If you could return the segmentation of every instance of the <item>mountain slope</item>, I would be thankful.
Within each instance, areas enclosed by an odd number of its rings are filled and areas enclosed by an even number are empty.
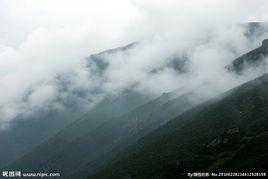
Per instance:
[[[78,161],[82,164],[77,172],[74,173],[70,178],[81,176],[86,176],[86,174],[94,173],[96,171],[100,168],[108,164],[111,158],[112,158],[121,150],[134,143],[139,139],[160,126],[163,125],[171,119],[194,106],[204,100],[205,97],[200,97],[199,94],[193,93],[187,93],[173,99],[171,98],[174,94],[174,92],[164,94],[160,97],[144,105],[140,106],[136,109],[118,118],[109,121],[97,128],[92,134],[81,139],[78,143],[74,143],[73,147],[74,146],[81,145],[81,142],[91,144],[89,145],[84,145],[89,153],[91,154],[87,157],[85,157],[85,161],[82,160]],[[93,149],[98,148],[98,151],[92,151],[92,146]],[[87,155],[79,153],[81,156],[88,156]],[[97,156],[92,158],[92,154]],[[90,141],[94,141],[93,143]]]
[[[61,134],[57,135],[55,141],[61,140],[61,144],[66,143],[63,147],[76,138],[81,136],[88,132],[112,117],[118,116],[133,109],[139,105],[143,104],[152,98],[150,97],[139,94],[131,90],[126,90],[121,92],[117,95],[109,96],[105,94],[103,101],[96,105],[94,108],[87,111],[79,104],[74,99],[70,100],[66,99],[63,103],[66,108],[62,111],[57,111],[53,110],[47,111],[39,111],[31,116],[23,117],[19,116],[10,126],[8,129],[0,130],[0,141],[1,145],[0,150],[0,168],[4,167],[39,145],[55,135],[60,131]],[[89,64],[95,61],[90,57],[101,58],[102,54],[119,53],[132,47],[135,44],[132,44],[119,48],[108,50],[101,53],[92,55],[87,59]],[[63,86],[62,89],[68,88],[64,78],[59,78],[59,80]]]
[[[0,168],[6,165],[22,155],[26,152],[30,150],[34,147],[43,142],[63,128],[72,122],[79,116],[81,115],[82,110],[77,107],[68,107],[64,112],[60,111],[56,111],[50,110],[52,111],[38,112],[38,113],[28,117],[17,117],[20,119],[13,121],[7,129],[0,130],[0,141],[1,145],[0,150]]]
[[[267,171],[266,168],[268,160],[268,91],[268,73],[261,77],[249,82],[205,103],[198,106],[184,113],[140,140],[134,145],[124,152],[117,155],[112,165],[94,176],[90,176],[87,178],[122,178],[126,177],[137,178],[176,178],[185,176],[187,172],[213,171],[254,172],[261,172]]]
[[[176,92],[163,94],[162,96],[123,115],[112,119],[105,122],[94,130],[88,130],[89,132],[80,137],[74,139],[68,142],[63,142],[69,137],[62,134],[69,132],[67,131],[63,131],[55,137],[39,146],[39,147],[11,165],[7,168],[20,168],[23,172],[24,170],[37,171],[49,171],[53,170],[60,171],[64,177],[87,165],[90,169],[87,173],[93,173],[99,167],[103,165],[103,161],[107,160],[114,155],[112,151],[118,148],[124,147],[134,142],[138,139],[150,132],[174,117],[187,110],[198,103],[204,100],[194,93],[185,94],[180,96],[180,92]],[[77,128],[77,133],[81,134],[81,126]],[[84,127],[90,127],[88,123]],[[104,154],[111,152],[108,156]]]
[[[0,134],[0,141],[1,145],[0,152],[0,167],[19,157],[27,151],[27,155],[39,153],[39,155],[44,160],[39,163],[32,162],[33,158],[29,159],[29,164],[21,164],[22,168],[42,168],[49,169],[56,165],[55,169],[74,166],[74,169],[90,170],[87,168],[98,168],[101,160],[105,161],[113,155],[118,146],[122,145],[126,141],[133,142],[158,126],[163,124],[183,111],[195,103],[186,106],[191,103],[185,102],[187,105],[182,107],[182,111],[176,109],[181,105],[179,100],[170,101],[155,109],[152,115],[149,118],[147,112],[143,112],[143,118],[149,120],[144,123],[133,120],[133,122],[129,119],[131,124],[129,130],[132,131],[132,136],[128,135],[123,139],[119,139],[119,134],[125,136],[121,133],[115,134],[115,136],[111,135],[113,140],[119,140],[118,144],[112,144],[102,152],[105,156],[100,155],[83,159],[80,164],[77,158],[77,165],[68,163],[72,158],[66,158],[67,164],[62,167],[60,163],[66,159],[61,160],[67,155],[72,155],[70,150],[77,150],[71,146],[74,145],[85,147],[82,151],[86,150],[87,145],[92,146],[92,142],[88,144],[88,140],[93,140],[92,135],[98,126],[105,123],[106,127],[100,128],[104,130],[117,130],[118,128],[112,125],[113,129],[108,128],[109,121],[112,117],[115,122],[121,124],[117,118],[119,116],[130,111],[151,98],[140,95],[130,90],[127,92],[123,92],[116,97],[108,97],[91,111],[87,113],[78,120],[62,130],[54,136],[52,135],[64,126],[61,120],[56,121],[56,124],[61,126],[52,130],[55,123],[53,119],[61,118],[55,115],[50,121],[37,123],[33,118],[33,124],[24,122],[18,123],[15,133]],[[105,72],[108,64],[104,58],[107,55],[126,51],[135,47],[138,43],[133,43],[126,46],[102,52],[88,57],[88,65],[92,65],[96,66],[96,72],[100,75]],[[170,59],[167,59],[167,64],[162,68],[172,68],[181,73],[187,71],[187,58],[180,58],[171,55]],[[259,23],[249,24],[249,30],[248,37],[253,39],[257,36],[261,36],[265,31]],[[48,118],[51,119],[51,114],[45,115],[41,114],[40,120]],[[68,116],[72,120],[76,120],[81,114],[74,116]],[[160,68],[151,70],[153,74],[164,69]],[[33,152],[31,151],[33,147],[40,143],[44,143],[36,148]],[[135,119],[134,113],[126,117]],[[51,129],[50,134],[47,133],[47,129]],[[154,123],[152,119],[154,117],[157,119]],[[47,142],[42,142],[51,136]],[[97,133],[96,136],[101,136],[101,133]],[[83,164],[88,165],[84,169]],[[148,111],[153,111],[150,107]],[[21,130],[23,132],[17,132]],[[125,144],[131,144],[127,142]]]
[[[233,61],[231,65],[227,66],[227,69],[236,73],[241,74],[243,73],[243,71],[249,68],[255,68],[261,65],[265,65],[266,61],[265,59],[268,54],[268,39],[266,39],[262,41],[262,45],[259,47],[239,57]]]
[[[1,146],[1,152],[2,158],[6,157],[9,162],[12,158],[16,159],[19,155],[15,155],[11,152],[17,149],[22,150],[22,148],[18,142],[20,140],[22,144],[27,150],[23,150],[23,153],[31,151],[32,149],[24,145],[28,142],[39,144],[43,143],[54,148],[48,149],[42,146],[41,150],[45,151],[46,157],[50,157],[50,153],[55,153],[60,151],[70,144],[74,140],[88,133],[99,125],[113,117],[120,115],[126,111],[128,111],[143,103],[149,99],[141,95],[136,94],[132,92],[124,92],[117,97],[107,97],[100,103],[88,112],[79,118],[71,114],[63,119],[61,119],[67,121],[67,118],[73,118],[74,122],[65,127],[59,132],[55,130],[52,136],[51,140],[45,141],[47,140],[42,133],[48,132],[54,128],[52,128],[53,124],[59,126],[59,125],[64,126],[61,120],[57,120],[56,116],[48,118],[49,122],[45,117],[43,113],[43,118],[35,119],[28,121],[17,122],[15,126],[20,125],[11,129],[18,129],[15,131],[11,130],[7,131],[3,131],[8,134],[0,136],[0,139],[7,140],[1,144],[13,142],[14,144],[7,145]],[[10,155],[3,155],[5,154],[12,154]],[[50,130],[46,130],[47,127]]]

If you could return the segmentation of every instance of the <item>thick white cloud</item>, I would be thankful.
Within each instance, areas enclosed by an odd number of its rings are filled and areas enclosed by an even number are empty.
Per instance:
[[[63,28],[71,30],[73,32],[84,29],[86,31],[91,28],[91,33],[100,34],[105,38],[105,34],[109,35],[109,39],[116,38],[119,32],[121,34],[131,18],[135,16],[135,9],[129,1],[121,0],[112,0],[114,1],[100,0],[97,1],[93,0],[27,0],[23,1],[17,0],[0,0],[0,21],[1,25],[0,32],[0,39],[10,45],[16,46],[26,39],[28,35],[37,28],[42,27]],[[113,34],[112,37],[108,32],[109,32]]]
[[[244,29],[236,24],[251,21],[264,21],[268,19],[268,2],[264,0],[204,0],[200,1],[192,0],[150,0],[146,1],[138,0],[49,0],[0,0],[0,87],[1,91],[0,102],[0,125],[7,123],[18,115],[33,113],[37,110],[47,108],[63,109],[63,100],[71,97],[79,103],[90,105],[98,101],[105,94],[118,92],[130,87],[140,92],[155,95],[185,86],[190,88],[207,83],[211,83],[209,93],[213,94],[225,90],[253,77],[253,75],[242,79],[235,78],[224,71],[224,66],[236,57],[259,45],[260,42],[267,34],[250,42],[244,35]],[[109,65],[102,75],[94,73],[94,65],[87,67],[85,57],[96,52],[130,43],[136,41],[141,42],[129,51],[115,54],[107,55],[105,59]],[[180,75],[171,68],[166,68],[169,58],[173,56],[182,57],[186,55],[190,62],[189,73]],[[87,94],[82,97],[76,94],[77,91]],[[63,85],[60,79],[64,79],[68,85]],[[162,69],[155,73],[151,71],[155,69]],[[68,90],[62,89],[67,86]],[[95,93],[96,88],[99,93]]]

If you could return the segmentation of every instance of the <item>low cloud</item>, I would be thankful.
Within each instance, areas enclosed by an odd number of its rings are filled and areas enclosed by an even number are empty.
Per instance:
[[[126,89],[131,89],[143,94],[154,96],[183,87],[192,90],[196,89],[200,86],[206,84],[206,95],[212,96],[238,85],[261,74],[263,71],[255,70],[247,75],[241,77],[228,73],[225,68],[235,58],[260,45],[262,40],[267,37],[267,31],[258,34],[252,38],[247,37],[249,29],[243,22],[267,20],[267,1],[216,1],[175,1],[171,0],[165,1],[116,1],[108,8],[105,2],[98,3],[81,1],[67,1],[67,6],[61,12],[60,7],[64,1],[39,1],[45,3],[43,7],[36,1],[27,2],[28,13],[32,18],[11,14],[12,10],[18,9],[17,0],[3,1],[6,9],[1,12],[11,16],[11,25],[6,26],[9,22],[4,18],[0,19],[1,26],[3,26],[0,37],[0,86],[2,95],[0,97],[0,125],[6,125],[20,115],[30,115],[40,110],[64,110],[66,105],[70,101],[89,109],[109,94],[117,95]],[[133,42],[138,42],[128,50],[102,54],[100,59],[106,66],[100,69],[88,55]],[[186,68],[181,71],[177,69],[171,64],[174,62],[184,64]],[[22,20],[30,24],[20,24],[22,31],[15,30],[15,23]],[[73,5],[81,10],[69,11]],[[46,18],[40,16],[40,12],[44,12]],[[92,5],[88,11],[85,5]],[[100,10],[94,10],[95,6]],[[102,73],[96,72],[101,69]],[[52,15],[56,15],[54,20]],[[268,30],[264,24],[264,29]],[[127,12],[126,16],[121,18]]]

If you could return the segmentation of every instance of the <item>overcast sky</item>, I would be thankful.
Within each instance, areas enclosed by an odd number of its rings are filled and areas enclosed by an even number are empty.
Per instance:
[[[188,86],[209,80],[215,84],[220,81],[220,84],[214,85],[223,90],[227,87],[232,87],[238,83],[222,71],[224,66],[236,57],[259,45],[261,41],[267,34],[249,42],[244,35],[245,29],[236,26],[237,24],[254,21],[268,21],[268,0],[262,0],[0,0],[0,88],[1,92],[0,101],[0,125],[8,122],[20,114],[28,114],[45,107],[64,108],[58,100],[70,95],[76,89],[87,91],[97,88],[105,94],[116,91],[120,91],[133,85],[138,84],[135,89],[157,95],[164,91],[169,91],[184,86]],[[141,43],[129,52],[107,56],[108,68],[103,76],[95,76],[93,67],[86,68],[85,58],[91,54],[137,41]],[[180,77],[171,69],[165,68],[160,73],[151,75],[150,70],[165,66],[168,57],[175,54],[181,56],[186,53],[191,61],[191,73]],[[59,76],[68,79],[70,83],[69,90],[63,94],[58,80]],[[84,102],[100,99],[89,93]],[[211,65],[215,68],[207,68]]]
[[[190,23],[202,23],[209,20],[212,24],[216,21],[223,23],[245,22],[252,21],[263,21],[267,20],[267,10],[268,2],[264,0],[203,0],[199,1],[193,0],[148,0],[144,1],[140,0],[52,0],[0,0],[0,35],[1,43],[6,45],[17,46],[27,39],[28,36],[35,30],[40,27],[53,28],[59,28],[72,29],[74,32],[80,29],[91,30],[96,34],[103,34],[107,33],[112,38],[121,38],[129,33],[135,33],[136,38],[141,38],[142,33],[155,33],[160,29],[154,29],[156,26],[170,30],[169,27],[174,23],[181,23],[187,21]],[[201,21],[196,21],[198,19]]]

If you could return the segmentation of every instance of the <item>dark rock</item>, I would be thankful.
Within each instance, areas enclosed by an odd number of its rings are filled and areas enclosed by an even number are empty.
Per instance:
[[[262,41],[262,47],[268,48],[268,39],[266,39]]]
[[[239,128],[237,127],[233,127],[235,128],[230,128],[226,130],[227,135],[228,134],[232,134],[239,133]]]
[[[214,139],[208,143],[207,148],[214,148],[220,145],[222,141],[220,138],[216,138]]]

